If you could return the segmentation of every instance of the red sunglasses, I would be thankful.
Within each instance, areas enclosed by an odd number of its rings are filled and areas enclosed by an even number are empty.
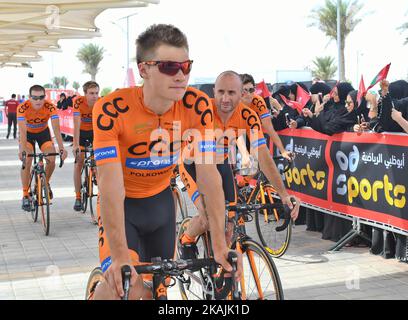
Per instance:
[[[165,61],[148,61],[140,63],[143,64],[151,66],[155,66],[157,65],[160,72],[167,75],[172,76],[176,75],[180,69],[182,71],[184,75],[188,75],[190,73],[192,66],[193,60],[188,60],[183,62]]]

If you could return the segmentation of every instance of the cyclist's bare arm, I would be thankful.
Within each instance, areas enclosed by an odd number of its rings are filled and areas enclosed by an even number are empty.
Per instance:
[[[122,167],[120,163],[109,163],[98,166],[98,188],[100,195],[100,210],[102,221],[106,234],[111,252],[112,264],[106,272],[105,277],[110,287],[115,290],[118,296],[123,296],[122,280],[121,273],[121,266],[126,265],[132,266],[129,255],[125,231],[124,212],[124,206],[125,192]],[[134,284],[137,276],[134,268],[131,268],[132,272],[132,284]]]
[[[240,136],[239,136],[236,143],[239,151],[241,155],[242,162],[242,166],[243,168],[247,168],[250,166],[251,162],[249,151],[247,150],[246,143],[242,135]]]
[[[74,116],[74,128],[73,145],[73,152],[75,153],[76,150],[75,149],[79,148],[79,144],[80,128],[80,123],[81,121],[80,116]]]
[[[24,121],[18,121],[19,135],[19,140],[20,138],[19,145],[19,159],[22,160],[22,152],[25,151],[27,152],[27,131],[26,122]]]
[[[273,142],[280,151],[283,157],[287,158],[288,160],[290,159],[290,155],[288,153],[285,149],[281,140],[279,136],[275,130],[272,123],[271,118],[266,118],[261,120],[263,130],[269,135]]]
[[[262,171],[270,182],[274,187],[280,196],[283,203],[288,205],[292,210],[293,206],[290,200],[290,197],[283,183],[282,179],[276,166],[271,156],[269,151],[265,145],[261,145],[257,150],[258,154],[258,159],[261,171]],[[300,200],[296,198],[296,205],[292,211],[292,217],[295,221],[297,218],[300,204]]]

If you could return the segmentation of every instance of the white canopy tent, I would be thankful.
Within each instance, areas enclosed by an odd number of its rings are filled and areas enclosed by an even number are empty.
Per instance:
[[[0,0],[0,67],[12,66],[19,67],[29,67],[31,62],[42,61],[39,51],[59,51],[58,39],[73,39],[90,38],[100,36],[99,30],[95,25],[95,19],[102,11],[112,8],[125,8],[144,7],[150,4],[158,4],[160,0],[45,0],[22,0],[4,1]]]

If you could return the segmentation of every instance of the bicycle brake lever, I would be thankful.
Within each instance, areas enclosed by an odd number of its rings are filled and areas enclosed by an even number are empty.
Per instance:
[[[283,231],[288,227],[291,220],[291,214],[292,210],[286,204],[283,206],[284,220],[284,224],[275,228],[276,231],[279,232]],[[291,197],[290,199],[293,206],[294,207],[296,206],[296,202],[294,198]]]
[[[130,266],[126,265],[123,265],[121,269],[122,279],[122,283],[124,292],[124,296],[120,299],[124,300],[128,300],[129,296],[130,282],[131,275],[131,271]]]
[[[64,162],[63,158],[62,160],[63,151],[61,149],[59,154],[60,158],[60,163],[59,168],[61,168],[63,166]]]

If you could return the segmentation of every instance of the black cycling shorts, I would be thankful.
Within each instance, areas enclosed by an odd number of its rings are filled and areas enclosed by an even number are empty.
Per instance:
[[[32,147],[33,151],[35,151],[35,147],[36,141],[41,150],[43,151],[43,146],[45,147],[44,148],[48,146],[53,146],[53,144],[49,128],[47,127],[46,129],[38,133],[35,133],[27,132],[27,143],[29,143]]]
[[[93,144],[93,130],[86,131],[84,130],[80,130],[79,143],[80,146],[85,148],[86,147],[90,145],[88,144]]]
[[[158,257],[165,259],[173,259],[175,254],[176,226],[176,215],[173,194],[169,187],[157,195],[147,198],[125,198],[124,202],[125,220],[125,229],[127,242],[129,250],[129,254],[134,265],[140,262],[151,262],[151,258]],[[99,253],[102,270],[105,272],[109,267],[111,263],[111,255],[105,232],[104,233],[103,222],[100,216],[99,204],[98,207],[99,243]]]

